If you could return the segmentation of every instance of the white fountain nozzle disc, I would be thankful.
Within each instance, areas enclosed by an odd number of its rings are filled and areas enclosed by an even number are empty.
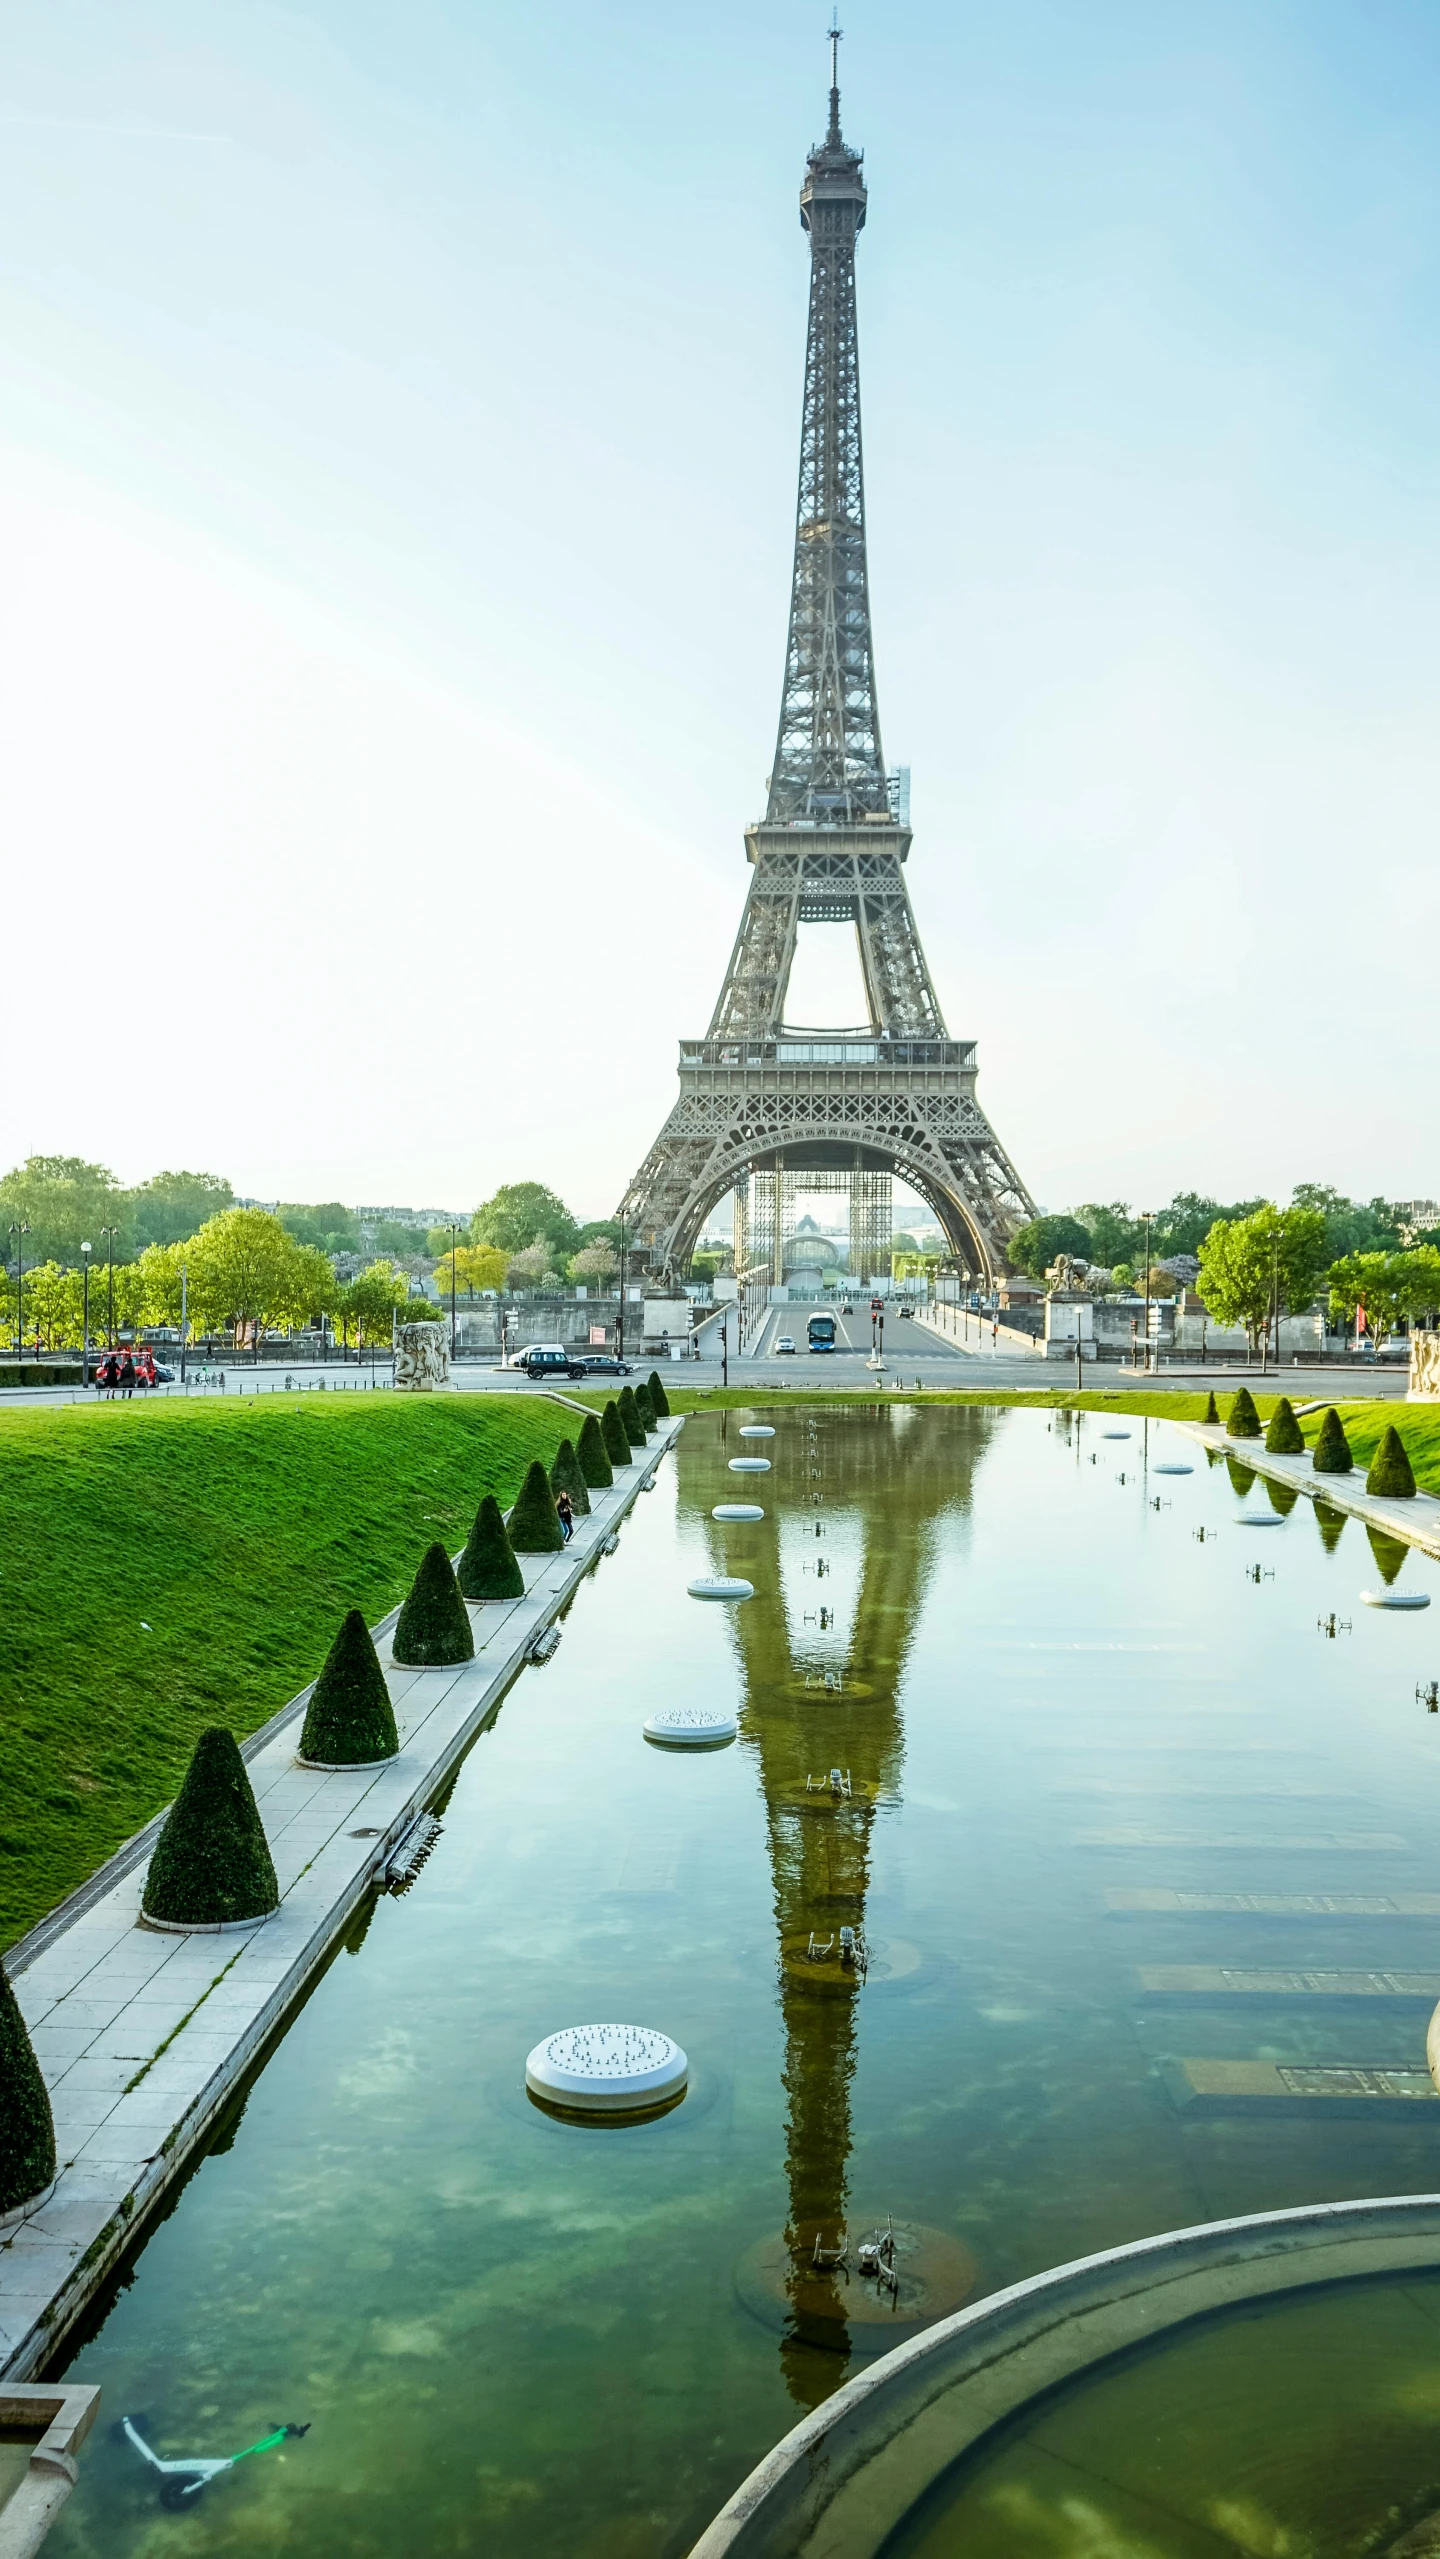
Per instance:
[[[765,1458],[749,1457],[741,1457],[728,1460],[729,1471],[758,1473],[771,1471],[771,1461]]]
[[[753,1522],[763,1520],[766,1514],[761,1506],[747,1503],[727,1503],[714,1506],[711,1514],[714,1519],[721,1522]]]
[[[1431,1604],[1429,1593],[1416,1591],[1400,1592],[1392,1590],[1376,1591],[1362,1589],[1359,1595],[1362,1603],[1371,1607],[1396,1610],[1414,1610],[1426,1608]]]
[[[764,1439],[773,1438],[776,1434],[774,1427],[769,1425],[740,1425],[739,1436],[743,1439]]]
[[[675,1706],[659,1710],[644,1722],[643,1733],[648,1740],[664,1744],[701,1746],[732,1740],[738,1735],[738,1721],[734,1714],[722,1708]]]
[[[618,2023],[598,2023],[561,2029],[535,2046],[526,2059],[526,2087],[548,2103],[599,2114],[629,2112],[658,2105],[682,2092],[688,2081],[688,2056],[673,2040],[658,2030]]]
[[[754,1585],[746,1579],[727,1576],[704,1576],[691,1581],[687,1584],[688,1595],[700,1600],[737,1602],[747,1600],[754,1595]]]

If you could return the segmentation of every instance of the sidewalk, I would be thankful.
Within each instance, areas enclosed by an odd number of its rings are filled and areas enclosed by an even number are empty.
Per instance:
[[[0,2372],[20,2380],[38,2371],[223,2111],[248,2067],[283,2021],[412,1823],[497,1706],[541,1635],[649,1482],[684,1420],[660,1423],[658,1442],[617,1473],[560,1555],[521,1559],[527,1589],[523,1600],[470,1606],[477,1657],[457,1669],[418,1671],[394,1666],[389,1647],[398,1609],[374,1631],[395,1709],[401,1753],[373,1769],[327,1774],[298,1766],[295,1753],[308,1687],[247,1746],[246,1758],[281,1885],[277,1915],[235,1932],[177,1935],[149,1929],[139,1910],[156,1822],[6,1958],[51,2093],[61,2171],[49,2200],[0,2235]]]
[[[1338,1510],[1373,1524],[1395,1538],[1440,1559],[1440,1499],[1422,1492],[1407,1500],[1370,1495],[1364,1489],[1364,1473],[1359,1462],[1353,1475],[1315,1474],[1310,1455],[1284,1456],[1265,1451],[1263,1440],[1231,1439],[1222,1427],[1179,1420],[1173,1425],[1208,1448],[1229,1456],[1252,1471],[1326,1501]]]

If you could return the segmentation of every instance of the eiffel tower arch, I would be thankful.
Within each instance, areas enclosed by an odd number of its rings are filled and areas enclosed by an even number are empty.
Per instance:
[[[750,1177],[815,1173],[905,1180],[931,1205],[958,1260],[986,1281],[1006,1269],[1009,1238],[1035,1207],[976,1096],[976,1043],[949,1037],[911,906],[904,872],[912,841],[905,790],[884,768],[875,681],[865,532],[854,261],[867,204],[861,155],[844,142],[833,72],[827,139],[810,154],[800,204],[812,258],[792,593],[779,726],[764,818],[746,831],[749,890],[728,968],[705,1039],[681,1042],[679,1099],[625,1195],[620,1211],[656,1272],[681,1274],[711,1208]],[[868,1020],[852,1029],[825,1032],[789,1027],[783,1018],[800,925],[840,921],[854,926]]]

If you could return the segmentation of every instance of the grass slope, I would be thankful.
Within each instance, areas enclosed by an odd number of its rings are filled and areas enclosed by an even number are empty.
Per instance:
[[[355,1605],[371,1624],[401,1600],[430,1541],[458,1549],[486,1491],[508,1506],[535,1457],[547,1465],[574,1419],[557,1405],[521,1397],[333,1397],[0,1412],[0,1944],[9,1944],[175,1795],[199,1732],[219,1722],[245,1737],[318,1673],[342,1616]]]

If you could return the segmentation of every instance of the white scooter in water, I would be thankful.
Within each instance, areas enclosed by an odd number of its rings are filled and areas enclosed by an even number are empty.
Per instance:
[[[126,2415],[118,2430],[151,2468],[160,2474],[160,2503],[169,2509],[184,2506],[218,2476],[252,2455],[271,2449],[291,2438],[302,2438],[309,2430],[308,2425],[283,2424],[233,2456],[215,2458],[195,2457],[167,2460],[158,2455],[142,2435],[135,2419]]]

